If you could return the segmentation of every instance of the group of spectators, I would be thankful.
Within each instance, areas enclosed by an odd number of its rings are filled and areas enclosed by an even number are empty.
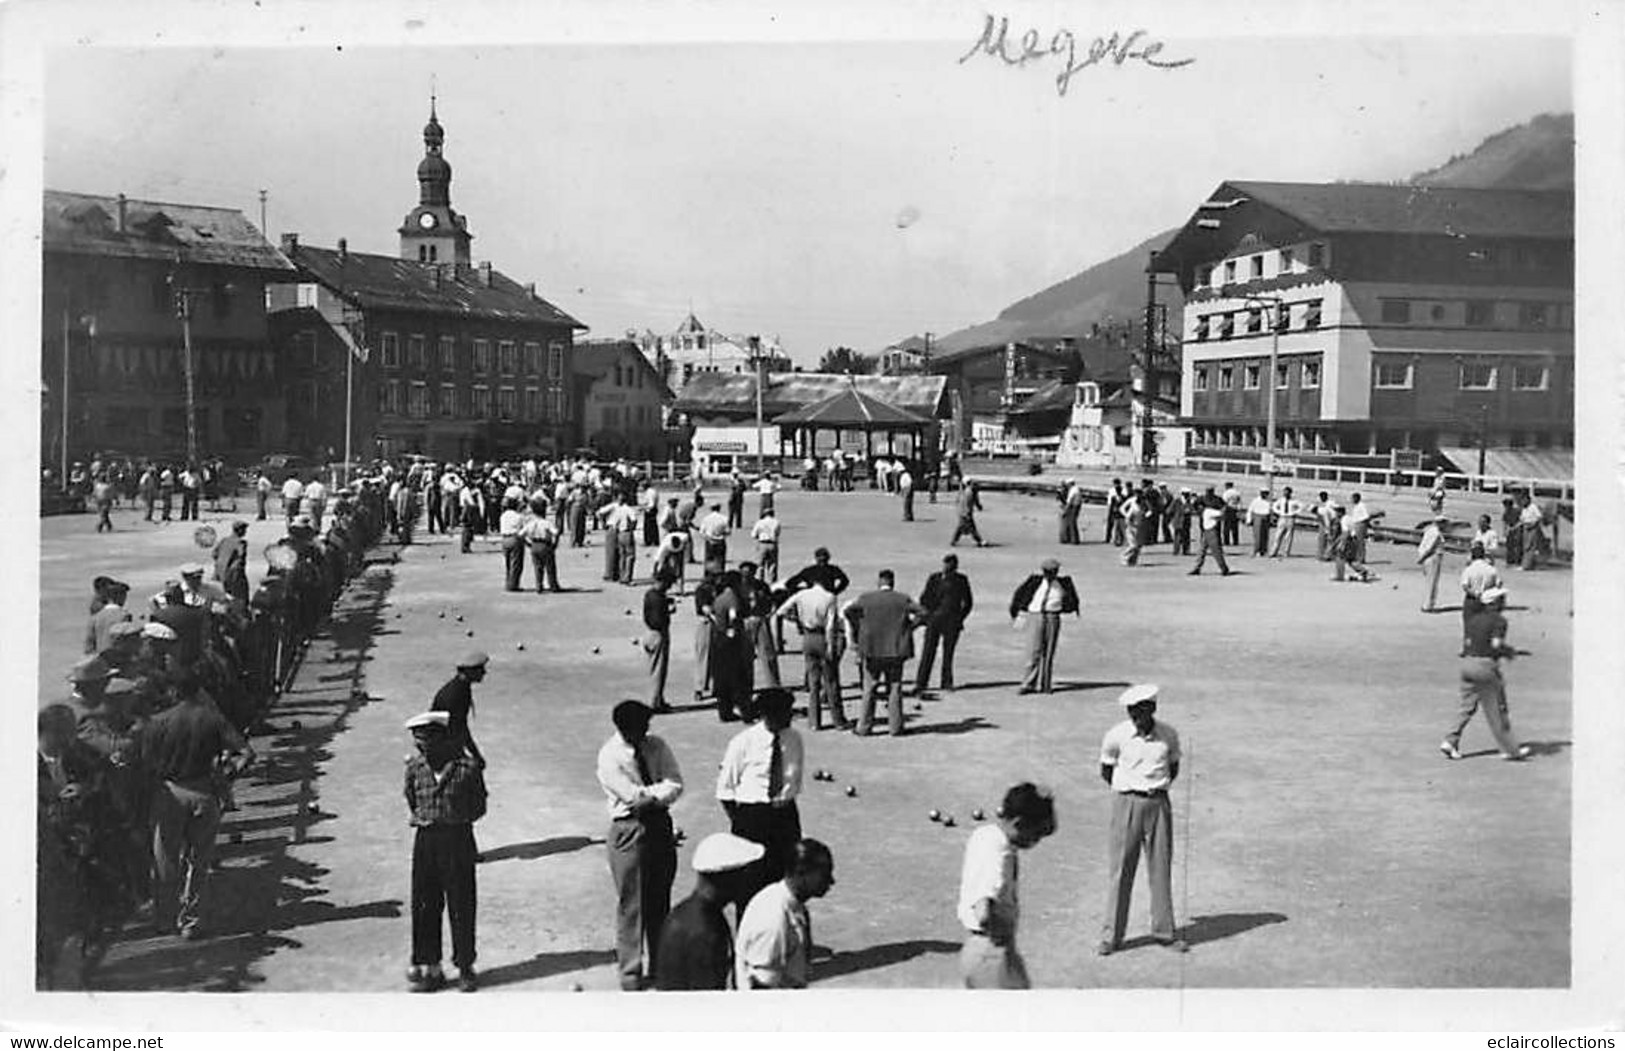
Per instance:
[[[138,916],[149,920],[156,933],[202,938],[198,909],[213,866],[214,841],[223,811],[233,809],[230,782],[253,758],[246,740],[292,676],[304,647],[383,529],[383,488],[376,477],[337,492],[320,531],[307,513],[295,514],[284,537],[264,550],[268,570],[255,588],[249,578],[248,521],[238,521],[212,547],[213,574],[201,563],[184,564],[142,608],[131,602],[129,584],[107,576],[95,577],[81,659],[71,668],[69,698],[41,709],[38,718],[38,916],[36,959],[41,987],[55,985],[65,948],[77,948],[80,981],[98,964],[116,933]],[[207,543],[213,527],[204,526],[193,537]]]

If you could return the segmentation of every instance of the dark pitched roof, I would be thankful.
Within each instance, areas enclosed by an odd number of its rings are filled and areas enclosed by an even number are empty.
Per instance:
[[[214,265],[289,272],[294,266],[238,210],[207,206],[126,199],[124,232],[118,230],[119,203],[116,197],[46,190],[43,199],[43,239],[45,251],[169,261],[179,260],[183,264]]]
[[[337,250],[300,245],[290,250],[290,258],[312,279],[330,287],[363,308],[405,310],[567,326],[578,330],[588,327],[495,269],[490,270],[490,286],[483,284],[481,268],[464,265],[424,263],[389,256],[348,252],[342,265]]]
[[[1011,415],[1033,414],[1056,411],[1070,411],[1076,397],[1076,385],[1056,379],[1049,381],[1040,387],[1021,403],[1011,410]]]
[[[669,400],[675,396],[663,378],[633,341],[625,340],[603,340],[578,341],[574,343],[571,358],[571,370],[573,375],[594,381],[609,374],[617,362],[628,356],[636,359],[661,390],[664,399]]]
[[[1526,190],[1345,183],[1321,184],[1238,181],[1225,183],[1213,196],[1222,200],[1230,193],[1252,198],[1301,220],[1304,224],[1323,232],[1428,234],[1552,238],[1573,238],[1574,193],[1564,190]]]
[[[838,427],[891,427],[900,428],[924,426],[930,422],[928,418],[858,391],[855,387],[849,387],[813,404],[789,411],[774,418],[776,424],[793,424]]]
[[[947,414],[946,377],[936,375],[850,376],[842,374],[794,372],[769,374],[763,393],[763,416],[770,419],[783,413],[822,401],[853,386],[864,394],[926,418],[942,418]],[[677,411],[698,414],[728,414],[755,415],[756,378],[753,374],[695,373],[680,389],[674,407]]]

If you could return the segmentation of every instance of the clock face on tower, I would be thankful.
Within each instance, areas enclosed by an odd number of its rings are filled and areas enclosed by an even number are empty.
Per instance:
[[[424,213],[420,215],[418,222],[421,228],[425,230],[433,230],[437,224],[437,218],[431,213]]]

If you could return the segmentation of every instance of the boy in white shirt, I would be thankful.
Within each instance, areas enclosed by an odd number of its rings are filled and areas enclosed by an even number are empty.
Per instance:
[[[1057,830],[1052,796],[1025,781],[1007,790],[995,823],[978,827],[966,843],[957,916],[968,932],[960,956],[960,970],[967,988],[1027,989],[1031,987],[1024,961],[1016,947],[1016,934],[1019,918],[1019,851],[1029,849]]]

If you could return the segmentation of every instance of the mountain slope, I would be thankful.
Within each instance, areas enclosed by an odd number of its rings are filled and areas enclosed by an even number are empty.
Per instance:
[[[1120,255],[1104,261],[1004,308],[995,319],[953,332],[936,341],[937,350],[946,352],[1019,340],[1083,335],[1096,323],[1137,319],[1144,308],[1146,264],[1150,251],[1165,244],[1178,232],[1177,228],[1156,235]],[[1468,154],[1452,158],[1436,168],[1415,175],[1408,181],[1421,185],[1498,188],[1558,189],[1574,187],[1574,123],[1572,114],[1545,114],[1491,136]],[[1159,288],[1159,301],[1169,304],[1170,317],[1177,318],[1183,303],[1177,289]]]

